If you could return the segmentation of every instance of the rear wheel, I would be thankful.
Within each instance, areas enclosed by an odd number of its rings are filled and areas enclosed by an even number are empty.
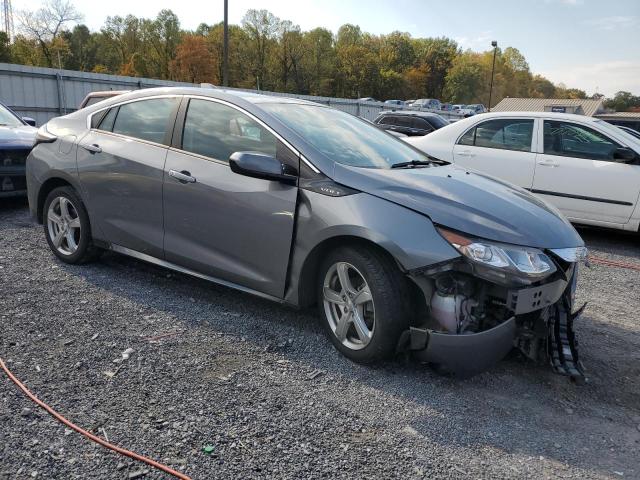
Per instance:
[[[318,301],[323,324],[329,337],[338,350],[350,359],[362,363],[370,363],[387,359],[393,355],[400,335],[408,327],[407,298],[405,279],[393,261],[383,254],[371,248],[342,247],[331,252],[322,263],[318,279]]]
[[[77,193],[70,187],[60,187],[51,191],[44,202],[44,230],[47,241],[54,254],[66,263],[77,264],[85,263],[96,258],[100,251],[92,243],[89,219],[86,209]]]

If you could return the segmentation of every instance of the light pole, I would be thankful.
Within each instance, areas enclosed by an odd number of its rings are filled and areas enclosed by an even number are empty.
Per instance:
[[[489,113],[491,111],[492,91],[494,77],[495,63],[497,48],[498,43],[495,40],[491,42],[491,44],[494,48],[493,57],[492,70],[491,74],[490,89],[489,100],[488,109]]]
[[[228,88],[228,0],[224,0],[224,16],[223,39],[223,86]]]

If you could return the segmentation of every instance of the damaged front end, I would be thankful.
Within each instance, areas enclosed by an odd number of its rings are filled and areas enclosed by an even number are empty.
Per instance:
[[[568,376],[576,382],[584,382],[584,374],[578,355],[573,323],[582,310],[572,312],[577,280],[578,263],[586,259],[586,249],[582,247],[544,250],[502,244],[478,239],[440,228],[442,236],[461,253],[461,257],[453,261],[409,272],[409,277],[419,288],[425,300],[425,308],[418,316],[417,325],[404,332],[398,345],[399,350],[412,352],[419,360],[437,365],[442,370],[464,378],[484,371],[503,358],[515,347],[529,358],[539,363],[549,363],[556,373]]]

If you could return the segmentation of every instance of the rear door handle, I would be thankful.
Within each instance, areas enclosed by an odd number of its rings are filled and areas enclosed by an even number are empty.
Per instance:
[[[559,164],[553,161],[547,160],[543,161],[538,162],[538,165],[547,167],[551,167],[554,168],[559,166]]]
[[[102,151],[101,147],[99,145],[95,144],[90,144],[88,145],[82,145],[83,148],[91,153],[101,153]]]
[[[196,182],[196,178],[190,175],[190,172],[186,171],[182,171],[180,172],[172,169],[168,172],[171,177],[172,177],[184,183],[194,183]]]

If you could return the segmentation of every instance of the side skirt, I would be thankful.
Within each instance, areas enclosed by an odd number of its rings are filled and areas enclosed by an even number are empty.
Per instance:
[[[105,248],[121,254],[176,271],[182,273],[206,280],[216,284],[231,288],[263,298],[283,304],[286,303],[283,299],[273,296],[224,280],[198,272],[146,254],[115,244],[108,244]]]

